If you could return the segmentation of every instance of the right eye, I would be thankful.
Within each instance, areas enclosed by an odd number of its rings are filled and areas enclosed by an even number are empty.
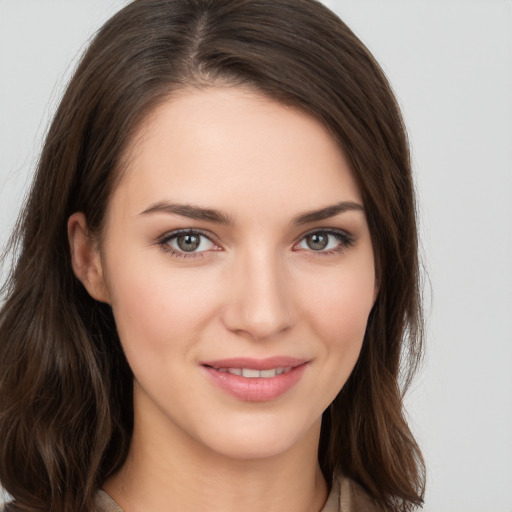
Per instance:
[[[179,231],[170,233],[161,238],[158,243],[164,250],[168,250],[174,255],[180,257],[192,257],[196,254],[211,250],[215,250],[217,247],[212,240],[202,233],[197,231],[187,230],[181,230]]]

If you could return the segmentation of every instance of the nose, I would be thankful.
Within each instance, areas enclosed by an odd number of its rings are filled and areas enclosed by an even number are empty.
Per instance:
[[[227,329],[240,335],[257,340],[262,340],[270,338],[291,328],[296,320],[294,301],[291,285],[285,263],[273,254],[269,254],[265,251],[245,257],[240,257],[233,267],[228,278],[230,282],[227,287],[228,298],[223,313],[223,322]]]

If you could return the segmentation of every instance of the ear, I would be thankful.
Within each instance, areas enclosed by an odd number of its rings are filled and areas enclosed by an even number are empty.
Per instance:
[[[82,283],[92,297],[100,302],[110,303],[110,298],[105,280],[101,258],[97,242],[89,233],[85,216],[82,212],[76,212],[68,218],[68,238],[70,247],[72,266],[74,272],[76,276]]]

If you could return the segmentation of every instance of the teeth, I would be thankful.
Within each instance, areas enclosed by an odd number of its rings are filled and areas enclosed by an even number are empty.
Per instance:
[[[279,367],[271,369],[264,370],[260,370],[244,368],[217,368],[217,371],[245,377],[246,378],[270,378],[289,372],[293,367]]]
[[[257,378],[261,376],[261,372],[259,370],[249,369],[244,369],[246,368],[242,369],[242,376],[248,378]]]

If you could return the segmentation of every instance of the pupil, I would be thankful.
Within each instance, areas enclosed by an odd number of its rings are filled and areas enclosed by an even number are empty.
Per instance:
[[[307,244],[310,249],[315,250],[324,250],[328,243],[328,236],[324,234],[320,234],[316,233],[312,234],[307,237]]]
[[[195,250],[199,247],[200,243],[200,239],[197,235],[187,234],[186,235],[182,235],[177,238],[177,243],[180,249],[186,252],[191,252]]]

